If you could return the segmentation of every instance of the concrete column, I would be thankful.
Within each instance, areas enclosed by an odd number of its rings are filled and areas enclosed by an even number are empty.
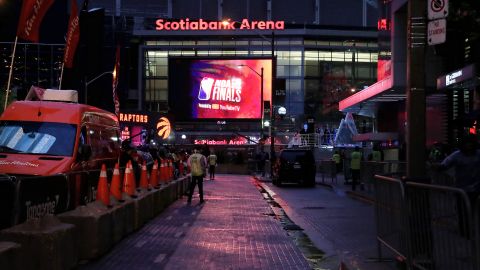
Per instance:
[[[426,140],[426,124],[425,77],[425,54],[426,32],[426,11],[427,5],[426,0],[409,0],[408,5],[407,56],[407,85],[406,89],[407,103],[407,133],[406,137],[407,145],[407,178],[423,178],[426,174],[425,159],[426,161],[426,148],[425,144]]]

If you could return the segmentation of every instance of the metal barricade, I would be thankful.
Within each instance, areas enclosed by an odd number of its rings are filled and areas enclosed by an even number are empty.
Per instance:
[[[406,230],[407,218],[407,214],[405,206],[405,191],[403,183],[400,180],[388,177],[377,175],[375,175],[375,213],[377,232],[377,250],[379,259],[382,259],[382,245],[384,246],[408,263],[408,231]]]
[[[383,162],[367,161],[362,161],[361,163],[360,174],[360,180],[364,187],[365,191],[372,193],[373,193],[374,189],[374,176],[378,174],[379,175],[384,175],[386,172],[385,167],[387,163]]]
[[[323,184],[325,181],[325,177],[327,177],[331,178],[331,182],[332,184],[335,180],[335,183],[337,183],[337,170],[335,161],[331,160],[322,160],[321,159],[319,168],[321,175]]]
[[[462,190],[457,188],[411,182],[407,182],[406,197],[406,202],[408,206],[408,212],[409,248],[411,265],[415,269],[426,269],[447,270],[456,269],[469,270],[480,269],[477,260],[477,249],[474,234],[473,214],[470,201],[466,193]]]

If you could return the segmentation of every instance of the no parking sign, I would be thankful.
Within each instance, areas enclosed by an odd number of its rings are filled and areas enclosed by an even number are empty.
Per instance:
[[[448,0],[428,0],[427,2],[428,8],[427,6],[428,12],[428,19],[431,20],[443,18],[447,17],[448,13]]]

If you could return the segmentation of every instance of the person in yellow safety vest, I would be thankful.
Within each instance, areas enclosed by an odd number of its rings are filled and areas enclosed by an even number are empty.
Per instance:
[[[351,161],[350,166],[352,178],[352,191],[355,191],[357,183],[359,183],[360,173],[360,167],[362,156],[362,155],[358,146],[356,146],[354,151],[351,154]]]
[[[332,157],[332,159],[335,163],[336,171],[336,173],[339,173],[341,170],[341,157],[338,151],[336,150]]]

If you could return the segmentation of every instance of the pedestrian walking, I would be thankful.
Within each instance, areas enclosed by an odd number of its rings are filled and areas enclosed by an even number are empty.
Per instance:
[[[266,162],[269,158],[269,157],[268,153],[265,152],[263,148],[262,148],[260,153],[259,154],[259,168],[261,172],[262,177],[266,176],[265,175],[265,166]]]
[[[360,167],[362,155],[358,146],[356,146],[354,151],[351,154],[350,168],[351,172],[352,180],[352,191],[355,191],[357,183],[359,183],[360,173]]]
[[[459,149],[445,158],[437,168],[439,171],[443,171],[453,167],[454,168],[455,186],[456,187],[464,190],[468,197],[471,205],[474,205],[480,193],[480,151],[478,148],[478,143],[475,135],[470,134],[463,137],[460,141]],[[457,198],[459,221],[459,229],[462,236],[469,238],[470,236],[470,229],[465,221],[468,219],[466,210],[463,201],[459,198]]]
[[[478,148],[478,143],[475,135],[465,135],[460,142],[459,149],[448,156],[442,161],[437,170],[443,171],[453,167],[454,168],[455,186],[464,190],[469,196],[472,202],[475,200],[480,193],[480,151]]]
[[[214,180],[215,178],[215,172],[217,164],[217,157],[213,151],[212,151],[208,157],[207,158],[208,163],[209,167],[209,170],[210,180]]]
[[[193,154],[189,157],[187,161],[187,165],[190,169],[191,175],[190,189],[189,193],[188,202],[190,204],[192,200],[193,193],[196,185],[198,185],[199,192],[200,198],[200,203],[204,203],[203,184],[203,178],[205,177],[206,173],[207,164],[205,156],[201,154],[199,149],[194,149]]]
[[[336,174],[337,174],[342,171],[341,157],[338,151],[339,150],[336,150],[332,157],[332,159],[335,163]]]

